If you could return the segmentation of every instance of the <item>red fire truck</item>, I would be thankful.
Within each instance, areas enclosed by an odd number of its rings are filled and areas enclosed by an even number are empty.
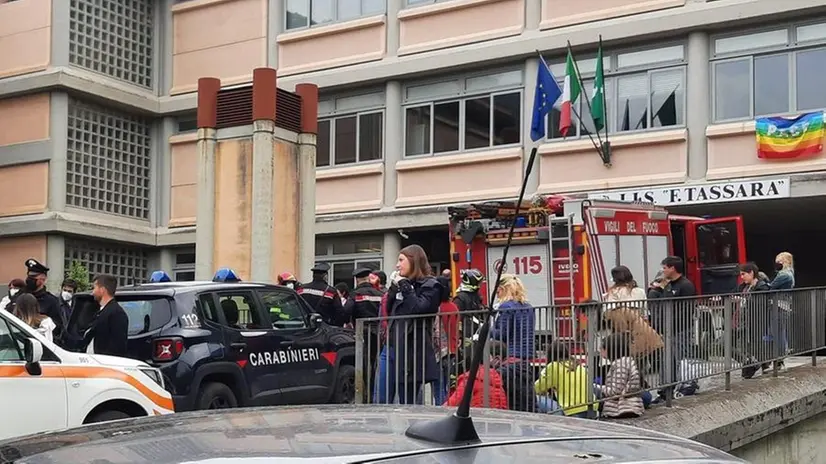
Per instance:
[[[663,258],[670,255],[682,256],[686,264],[686,275],[695,285],[699,293],[709,295],[729,292],[737,285],[737,265],[746,261],[742,217],[707,218],[673,215],[664,208],[650,203],[579,199],[556,196],[539,196],[523,205],[518,217],[514,217],[516,202],[490,202],[449,209],[453,276],[458,286],[459,270],[477,267],[486,277],[489,284],[495,281],[498,266],[504,265],[504,272],[518,275],[526,286],[533,307],[556,306],[556,311],[537,311],[536,333],[551,333],[558,338],[574,337],[584,317],[571,309],[571,305],[588,300],[601,300],[610,285],[610,270],[621,263],[629,268],[640,286],[645,286],[654,279]],[[512,221],[516,221],[514,236],[506,263],[502,263],[502,253]],[[488,286],[482,288],[484,302],[488,300]]]

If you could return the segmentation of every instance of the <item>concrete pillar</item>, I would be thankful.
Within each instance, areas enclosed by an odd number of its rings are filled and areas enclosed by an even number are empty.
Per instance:
[[[55,67],[64,67],[69,65],[70,24],[70,14],[71,6],[69,1],[58,1],[56,2],[51,2],[51,27],[50,66]]]
[[[217,117],[217,96],[221,86],[220,80],[213,78],[200,78],[198,84],[198,139],[197,143],[198,163],[197,189],[198,195],[196,226],[196,280],[211,280],[214,271],[213,254],[213,246],[215,230],[215,160],[217,141],[216,121]]]
[[[150,271],[158,270],[162,270],[168,273],[170,277],[174,279],[173,271],[175,264],[175,254],[172,248],[161,248],[158,253],[158,265],[157,269],[150,268]]]
[[[395,268],[401,248],[401,237],[397,230],[385,232],[383,239],[383,269],[389,277]]]
[[[268,67],[274,68],[278,68],[278,46],[276,40],[278,35],[283,32],[285,25],[285,19],[284,0],[268,0],[268,11],[267,34],[266,42],[267,52],[267,59],[266,63]]]
[[[253,74],[253,135],[251,229],[251,252],[250,260],[251,280],[262,281],[271,281],[272,250],[273,238],[273,210],[274,136],[276,112],[277,79],[276,70],[271,68],[257,68]]]
[[[523,111],[522,120],[523,170],[523,176],[527,165],[531,149],[535,144],[530,137],[530,129],[533,109],[535,85],[526,85],[523,94],[523,100],[522,107]],[[528,198],[538,190],[539,186],[539,166],[542,160],[537,156],[526,186],[526,198]],[[524,78],[526,82],[533,84],[537,74],[539,63],[539,58],[529,58],[525,61],[524,68]]]
[[[544,2],[536,1],[525,1],[525,26],[526,30],[538,30],[541,21],[542,3]]]
[[[157,4],[160,11],[158,13],[158,23],[156,27],[159,32],[155,37],[161,37],[156,46],[155,60],[154,64],[156,68],[154,75],[156,76],[157,82],[155,86],[159,95],[167,95],[172,87],[173,69],[173,56],[174,24],[173,15],[171,9],[175,2],[174,0],[162,0]]]
[[[388,208],[394,207],[397,196],[397,178],[396,163],[402,159],[404,134],[402,100],[402,89],[399,81],[388,81],[386,85],[385,128],[384,171],[384,184],[383,207]]]
[[[710,55],[708,34],[702,30],[689,33],[687,57],[688,57],[686,87],[686,124],[688,131],[688,177],[693,180],[705,178],[708,165],[708,159],[706,129],[710,122],[710,82],[709,61]]]
[[[52,211],[64,211],[66,203],[67,162],[68,114],[68,95],[64,93],[54,92],[50,96],[50,138],[53,144],[53,151],[49,165],[48,209]]]
[[[51,292],[55,293],[60,291],[61,285],[66,273],[65,264],[65,240],[63,236],[57,235],[47,235],[47,247],[45,261],[45,265],[50,268],[47,278],[47,289]]]
[[[152,142],[158,147],[157,153],[159,158],[156,163],[157,169],[157,178],[158,192],[155,197],[157,202],[157,216],[158,226],[163,227],[167,227],[170,219],[171,197],[171,147],[168,139],[175,134],[177,127],[177,120],[173,117],[164,117],[160,123],[160,127],[158,140]]]
[[[386,21],[386,49],[387,56],[397,56],[400,44],[400,22],[398,18],[398,13],[404,8],[404,0],[387,0]]]
[[[310,269],[313,265],[315,257],[315,220],[316,202],[315,198],[316,182],[316,169],[318,118],[318,87],[313,84],[297,84],[295,92],[302,97],[301,132],[298,138],[299,145],[298,156],[299,200],[300,207],[298,238],[298,267],[296,276],[302,283],[312,279]]]

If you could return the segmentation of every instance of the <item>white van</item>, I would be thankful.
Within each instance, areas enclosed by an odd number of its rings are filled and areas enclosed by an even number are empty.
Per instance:
[[[79,426],[85,424],[134,417],[170,414],[175,411],[170,393],[165,390],[163,378],[159,370],[139,361],[117,357],[68,352],[43,338],[39,333],[5,310],[0,310],[0,409],[3,419],[0,423],[0,440],[18,436]]]

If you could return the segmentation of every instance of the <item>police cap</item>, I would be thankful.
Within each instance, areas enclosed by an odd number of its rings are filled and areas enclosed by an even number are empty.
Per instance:
[[[330,270],[330,266],[328,263],[320,262],[318,263],[317,263],[311,268],[311,272],[315,273],[319,273],[323,274],[328,272]]]
[[[47,274],[50,269],[35,259],[34,258],[30,258],[25,261],[25,265],[29,274],[34,274],[32,275],[41,274]]]
[[[369,268],[363,267],[361,268],[357,268],[353,273],[353,277],[358,278],[365,278],[369,276],[373,271]]]

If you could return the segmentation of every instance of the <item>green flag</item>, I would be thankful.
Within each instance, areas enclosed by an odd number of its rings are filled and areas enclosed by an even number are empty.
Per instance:
[[[594,82],[594,89],[591,104],[591,113],[594,125],[597,132],[605,127],[604,90],[605,92],[604,83],[603,56],[602,46],[600,46],[597,57],[596,72]]]

